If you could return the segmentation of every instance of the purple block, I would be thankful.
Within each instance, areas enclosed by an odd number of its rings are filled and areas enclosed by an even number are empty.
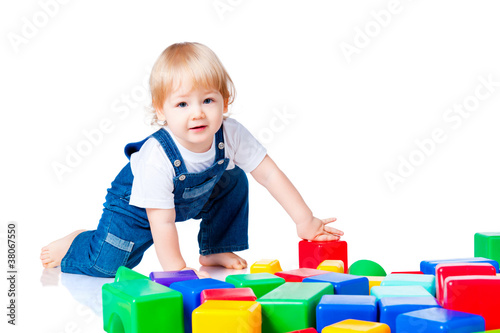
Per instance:
[[[163,285],[169,288],[171,283],[189,280],[194,280],[199,278],[194,271],[190,270],[183,270],[181,271],[169,271],[155,272],[151,272],[149,276],[151,280],[155,282]]]

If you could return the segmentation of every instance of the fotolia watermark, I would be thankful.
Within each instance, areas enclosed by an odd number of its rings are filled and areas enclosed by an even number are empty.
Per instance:
[[[225,17],[226,13],[234,11],[243,1],[244,0],[214,0],[212,4],[216,12],[221,20],[224,20],[224,15]]]
[[[356,25],[354,28],[354,35],[351,43],[343,41],[339,44],[339,46],[347,62],[351,64],[352,56],[357,55],[371,43],[373,39],[379,36],[383,29],[388,27],[392,21],[394,16],[400,14],[404,9],[400,0],[390,0],[386,8],[378,11],[372,10],[370,13],[371,19],[365,23],[363,29]]]
[[[64,158],[52,162],[51,166],[58,180],[62,182],[65,175],[72,172],[83,163],[85,157],[91,155],[95,147],[99,146],[104,142],[104,138],[115,130],[117,123],[124,120],[130,116],[132,110],[145,105],[150,101],[149,82],[150,68],[145,68],[146,74],[140,84],[136,85],[126,94],[122,94],[111,103],[111,109],[112,117],[103,117],[94,128],[86,129],[82,129],[80,138],[76,144],[72,145],[65,145],[66,152]]]
[[[405,182],[407,178],[413,175],[418,167],[423,165],[427,159],[435,153],[439,145],[445,142],[449,137],[446,129],[442,127],[436,127],[431,132],[429,137],[413,141],[416,147],[405,156],[401,155],[398,156],[398,165],[395,171],[385,171],[384,177],[391,191],[395,191],[397,185]],[[478,77],[479,84],[475,87],[474,92],[466,96],[460,103],[455,103],[444,111],[442,117],[444,124],[453,130],[458,130],[462,125],[464,120],[469,118],[473,113],[478,110],[481,101],[485,101],[495,93],[500,85],[500,81],[494,81],[493,74],[489,74],[487,77],[483,76]]]
[[[28,43],[39,34],[40,30],[46,27],[50,21],[52,19],[57,16],[62,5],[68,4],[69,0],[40,0],[38,3],[40,9],[33,13],[30,18],[25,16],[21,17],[22,24],[19,33],[11,32],[7,32],[7,38],[16,54],[19,52],[19,47]]]

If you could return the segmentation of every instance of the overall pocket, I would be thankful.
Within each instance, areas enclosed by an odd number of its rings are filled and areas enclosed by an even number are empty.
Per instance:
[[[184,199],[191,199],[202,196],[204,194],[212,190],[217,180],[217,176],[214,176],[207,181],[199,185],[192,187],[189,188],[185,188],[182,197]]]
[[[134,242],[124,240],[118,237],[111,233],[108,233],[103,243],[102,247],[98,256],[96,259],[94,266],[95,269],[103,273],[113,276],[116,274],[117,269],[121,266],[125,265],[129,257],[134,245]]]

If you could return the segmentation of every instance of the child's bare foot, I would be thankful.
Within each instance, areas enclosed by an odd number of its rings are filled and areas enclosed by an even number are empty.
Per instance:
[[[231,252],[225,253],[220,253],[201,256],[199,261],[201,265],[208,266],[222,266],[226,268],[233,269],[243,269],[247,267],[247,262],[242,258],[235,254]]]
[[[86,230],[82,230],[84,229],[75,231],[68,235],[53,242],[42,248],[40,258],[42,262],[43,267],[47,268],[51,268],[59,266],[63,257],[65,256],[68,250],[76,236]]]

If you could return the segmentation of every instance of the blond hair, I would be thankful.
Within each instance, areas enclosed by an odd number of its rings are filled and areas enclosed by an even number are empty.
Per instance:
[[[229,75],[215,53],[205,45],[198,43],[185,42],[183,43],[172,44],[163,51],[156,61],[152,69],[150,79],[150,85],[152,100],[152,108],[154,113],[152,121],[153,124],[157,122],[156,110],[162,110],[163,106],[168,94],[179,88],[183,80],[191,80],[194,89],[200,86],[210,89],[215,89],[220,92],[223,98],[225,107],[229,105],[234,101],[235,93],[234,85]]]

